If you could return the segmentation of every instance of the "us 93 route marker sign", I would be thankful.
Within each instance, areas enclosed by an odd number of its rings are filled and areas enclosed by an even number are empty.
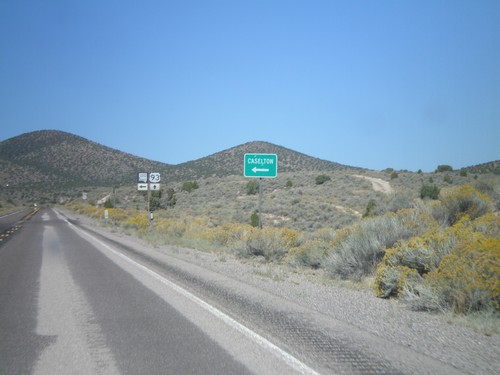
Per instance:
[[[277,177],[277,169],[278,159],[276,154],[244,154],[244,177],[265,178],[273,178]]]
[[[141,172],[137,174],[138,190],[141,191],[149,191],[147,190],[159,191],[160,189],[160,185],[161,177],[160,173],[156,172]]]

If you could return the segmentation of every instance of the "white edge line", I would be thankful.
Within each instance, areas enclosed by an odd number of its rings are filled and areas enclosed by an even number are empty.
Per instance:
[[[229,316],[191,293],[185,289],[167,279],[150,269],[109,246],[88,233],[76,227],[67,220],[65,220],[72,228],[87,236],[100,245],[124,260],[142,270],[158,281],[174,290],[183,296],[187,298],[215,316],[230,326],[246,336],[265,349],[281,359],[290,366],[296,370],[304,374],[316,375],[320,374],[293,356],[272,343],[266,339]]]

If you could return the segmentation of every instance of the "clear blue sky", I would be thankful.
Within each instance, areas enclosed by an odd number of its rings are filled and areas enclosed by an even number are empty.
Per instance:
[[[55,129],[67,131],[120,150],[151,159],[174,164],[196,159],[253,140],[264,140],[327,160],[374,169],[388,168],[433,171],[439,163],[457,168],[500,159],[500,0],[388,1],[244,0],[211,1],[123,0],[1,0],[0,5],[0,140],[38,129]]]

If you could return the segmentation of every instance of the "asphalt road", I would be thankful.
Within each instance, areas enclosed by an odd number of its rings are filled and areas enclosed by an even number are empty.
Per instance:
[[[0,245],[5,241],[9,240],[10,236],[14,234],[18,230],[19,230],[23,222],[22,219],[33,210],[21,210],[6,215],[0,216]]]
[[[86,227],[54,210],[46,208],[27,221],[16,224],[20,228],[0,245],[0,374],[292,374],[296,373],[311,374],[441,374],[460,373],[457,369],[386,341],[353,327],[221,275],[156,252],[152,249],[126,240],[120,241]],[[15,224],[18,217],[1,219]]]
[[[121,257],[106,245],[87,237],[54,211],[45,209],[23,224],[22,228],[0,247],[0,374],[200,374],[293,373],[294,368],[257,342],[228,324],[215,314],[200,306],[198,301],[167,286],[164,279],[139,264]]]

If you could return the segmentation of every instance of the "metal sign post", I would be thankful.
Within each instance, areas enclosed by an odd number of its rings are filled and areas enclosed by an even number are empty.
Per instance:
[[[148,233],[151,233],[151,241],[154,242],[154,225],[153,221],[154,217],[153,213],[151,210],[151,191],[160,191],[160,185],[161,177],[160,173],[156,172],[139,172],[138,175],[137,185],[138,187],[138,191],[147,191],[147,201],[148,223]]]
[[[244,154],[244,177],[259,178],[259,192],[258,215],[258,225],[262,230],[262,221],[261,217],[262,211],[262,178],[277,178],[278,160],[277,154]]]
[[[259,178],[259,196],[258,215],[258,226],[261,230],[262,228],[261,212],[262,210],[262,178]]]

